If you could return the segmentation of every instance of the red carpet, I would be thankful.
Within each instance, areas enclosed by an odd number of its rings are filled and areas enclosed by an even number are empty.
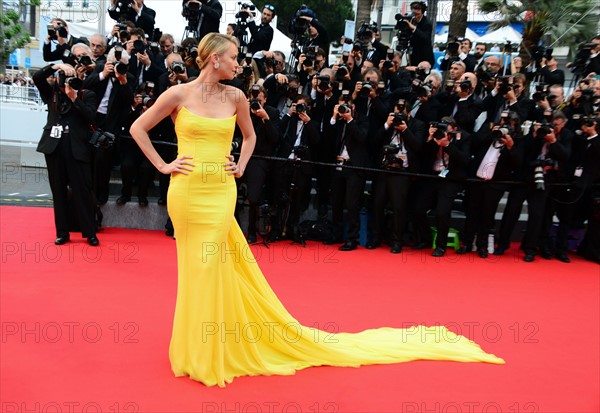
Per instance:
[[[290,312],[304,324],[332,331],[354,331],[381,326],[401,327],[416,324],[441,324],[478,342],[485,350],[506,359],[506,365],[420,361],[402,364],[348,368],[319,367],[300,371],[294,376],[240,377],[224,389],[209,388],[185,378],[174,378],[169,367],[168,349],[176,290],[175,243],[161,232],[108,229],[99,235],[101,248],[92,248],[74,234],[72,243],[56,248],[51,208],[0,207],[2,249],[0,403],[2,412],[46,411],[165,412],[300,412],[596,412],[600,410],[600,266],[574,257],[571,264],[538,259],[532,264],[523,263],[521,254],[483,259],[451,253],[439,260],[429,256],[430,250],[392,255],[386,250],[344,252],[312,242],[306,249],[280,242],[267,249],[263,246],[252,247],[269,282]]]

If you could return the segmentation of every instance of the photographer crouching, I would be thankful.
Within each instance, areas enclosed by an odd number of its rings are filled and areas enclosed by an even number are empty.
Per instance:
[[[66,64],[55,64],[47,66],[35,73],[33,80],[48,108],[47,122],[37,148],[38,152],[44,153],[47,165],[50,185],[53,197],[56,234],[55,245],[62,245],[70,241],[69,226],[69,189],[71,189],[74,208],[83,237],[87,239],[88,245],[99,246],[94,218],[95,204],[92,191],[91,163],[92,159],[89,138],[90,126],[95,120],[97,98],[94,92],[81,89],[81,80],[77,78],[75,68]]]
[[[375,134],[375,144],[379,149],[379,159],[381,163],[381,168],[387,171],[419,172],[419,155],[425,139],[426,125],[422,122],[411,117],[404,100],[400,100],[394,106],[394,112],[390,113],[382,128]],[[384,212],[386,204],[391,200],[393,212],[393,222],[391,238],[391,253],[396,254],[402,252],[403,234],[407,215],[410,180],[409,176],[386,172],[381,172],[376,175],[373,183],[374,201],[374,224],[372,230],[372,238],[366,245],[366,249],[376,249],[384,239]]]

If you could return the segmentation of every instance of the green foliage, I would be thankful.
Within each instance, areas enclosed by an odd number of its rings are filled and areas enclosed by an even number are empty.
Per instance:
[[[327,28],[330,40],[339,39],[343,34],[345,26],[345,19],[352,20],[354,19],[352,0],[276,0],[268,2],[276,7],[278,18],[278,29],[288,34],[288,23],[303,3],[314,11],[317,15],[318,20],[324,24]],[[261,3],[257,3],[257,7],[260,7]]]
[[[21,1],[10,3],[1,2],[0,25],[0,70],[3,71],[11,53],[15,50],[23,47],[30,42],[30,33],[24,30],[20,23],[20,17],[24,9],[31,6],[40,6],[40,0],[19,0]]]

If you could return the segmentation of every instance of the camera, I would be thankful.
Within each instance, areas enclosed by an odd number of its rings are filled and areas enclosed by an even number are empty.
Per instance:
[[[382,65],[382,69],[385,71],[389,71],[389,70],[394,68],[394,65],[392,61],[390,60],[385,60]]]
[[[454,39],[456,40],[447,43],[446,51],[448,55],[453,56],[458,56],[459,52],[460,42],[459,44],[458,39]]]
[[[587,43],[583,43],[578,46],[578,50],[575,56],[573,63],[571,67],[571,72],[576,75],[583,75],[588,64],[591,52],[597,46],[596,43],[591,42]]]
[[[250,12],[246,11],[242,11],[238,12],[235,16],[235,18],[240,20],[244,22],[248,19],[247,18],[252,16],[254,11],[256,10],[255,6],[253,4],[249,4],[240,2],[238,2],[240,9],[246,9],[250,11]]]
[[[58,73],[57,83],[59,87],[63,89],[68,85],[73,89],[77,91],[81,89],[82,85],[82,80],[76,77],[67,77],[64,71],[60,70]]]
[[[150,108],[155,103],[156,99],[155,100],[152,96],[145,94],[143,95],[142,96],[142,104],[144,108]]]
[[[405,30],[409,29],[408,23],[411,22],[412,18],[414,17],[412,13],[400,14],[402,13],[397,13],[395,16],[396,24],[394,28],[396,30]]]
[[[200,14],[200,10],[202,1],[200,2],[194,2],[186,1],[184,5],[183,4],[183,9],[182,14],[185,19],[187,19],[189,24],[188,27],[194,27],[199,24]]]
[[[316,18],[316,15],[312,9],[305,5],[302,5],[296,12],[293,17],[289,24],[288,28],[290,32],[295,35],[301,35],[305,33],[308,28],[309,24],[308,20],[303,18],[304,16]]]
[[[132,3],[133,5],[134,0],[118,0],[115,5],[114,11],[116,12],[117,16],[116,20],[120,22],[126,19],[126,14],[129,9],[132,8]]]
[[[260,93],[260,86],[254,84],[251,88],[250,93],[251,97],[250,104],[250,109],[254,111],[258,110],[262,107],[258,98],[258,97]]]
[[[407,123],[408,121],[408,115],[405,113],[400,112],[396,112],[395,114],[394,112],[394,117],[392,121],[392,125],[395,127],[399,126],[403,123]]]
[[[368,98],[370,94],[373,89],[373,84],[369,81],[363,81],[362,83],[362,87],[358,94],[360,96],[366,98]]]
[[[113,146],[116,139],[115,135],[109,132],[98,129],[91,135],[89,142],[93,147],[101,149],[107,149]]]
[[[346,90],[342,90],[340,97],[340,101],[341,100],[346,103],[349,103],[351,99],[351,96],[350,91]]]
[[[506,124],[501,124],[499,128],[494,130],[492,130],[491,135],[494,142],[501,142],[505,134],[512,135],[514,132],[511,126]]]
[[[427,97],[431,94],[433,87],[433,86],[431,82],[424,82],[418,79],[414,79],[412,83],[411,89],[412,91],[418,98],[423,97]]]
[[[117,72],[122,75],[126,75],[128,71],[129,67],[129,65],[119,61],[117,62],[116,62],[114,66]]]
[[[254,72],[252,66],[243,66],[242,69],[242,76],[248,78],[252,76]]]
[[[83,55],[78,59],[78,63],[83,66],[88,66],[92,64],[93,63],[91,57],[87,56],[88,55]]]
[[[534,169],[534,181],[536,190],[545,190],[545,177],[544,170],[549,167],[557,167],[554,160],[550,159],[539,159],[532,162],[531,165]]]
[[[309,149],[307,145],[298,145],[293,147],[294,160],[308,159],[309,157]]]
[[[336,70],[335,77],[336,81],[341,82],[343,82],[345,79],[348,74],[349,76],[349,70],[347,66],[343,64],[339,66],[337,72]]]
[[[448,128],[449,124],[450,123],[444,122],[431,122],[429,127],[437,129],[433,132],[433,137],[435,140],[439,140],[444,138]]]
[[[318,83],[317,84],[317,88],[322,91],[326,91],[330,89],[331,85],[330,84],[330,80],[331,82],[330,76],[326,75],[319,75],[317,78]]]
[[[360,39],[361,43],[366,45],[372,40],[373,34],[378,32],[377,24],[374,21],[371,25],[367,22],[363,21],[357,32],[357,38]]]
[[[540,126],[537,131],[536,136],[539,138],[544,138],[544,137],[552,132],[553,128],[552,124],[550,123],[545,119],[543,121],[538,123]]]
[[[467,79],[462,81],[459,84],[461,91],[466,92],[470,91],[472,88],[472,84],[470,80]]]
[[[62,26],[61,24],[57,24],[56,26],[52,25],[48,25],[47,28],[48,35],[49,35],[51,40],[58,40],[58,36],[62,37],[67,39],[68,35],[66,27]]]
[[[304,103],[300,103],[296,104],[296,112],[299,113],[305,113],[307,110],[307,105]]]
[[[533,52],[533,56],[535,60],[539,62],[540,61],[544,58],[548,60],[552,58],[553,49],[552,47],[538,46],[534,48]]]
[[[403,159],[397,156],[397,155],[401,148],[401,145],[391,144],[389,145],[384,145],[382,149],[383,149],[383,157],[381,165],[383,169],[392,170],[402,170],[404,165]]]
[[[350,113],[352,109],[349,103],[344,103],[339,105],[338,110],[339,114],[343,114]]]
[[[146,50],[145,45],[143,41],[138,39],[133,42],[133,49],[132,54],[141,53],[142,55],[145,51]]]
[[[504,95],[508,93],[512,88],[512,84],[510,82],[509,84],[510,78],[510,76],[500,76],[498,77],[497,78],[497,83],[499,84],[498,91],[499,95],[503,96]]]
[[[123,48],[121,44],[116,44],[114,47],[114,55],[116,60],[119,61],[121,60],[122,56]]]
[[[185,73],[185,64],[182,62],[175,61],[171,63],[171,68],[170,66],[171,71],[178,75]]]
[[[532,98],[535,102],[541,101],[547,98],[549,94],[548,91],[548,85],[542,83],[535,86],[536,92],[533,93]]]

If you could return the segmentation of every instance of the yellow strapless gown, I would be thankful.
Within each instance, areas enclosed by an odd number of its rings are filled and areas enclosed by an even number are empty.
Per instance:
[[[323,365],[355,367],[366,364],[389,364],[420,359],[474,362],[505,363],[502,359],[484,352],[477,344],[442,327],[417,327],[406,329],[378,328],[354,334],[346,333],[332,334],[302,326],[290,315],[269,286],[252,255],[242,232],[234,218],[234,209],[237,195],[234,177],[226,174],[223,165],[229,152],[236,118],[217,119],[201,117],[184,108],[178,114],[175,125],[180,155],[191,155],[196,166],[190,175],[175,174],[172,178],[168,195],[168,207],[175,229],[178,259],[178,290],[170,350],[170,360],[175,376],[188,376],[209,386],[224,386],[238,376],[251,375],[293,375],[296,370]]]

